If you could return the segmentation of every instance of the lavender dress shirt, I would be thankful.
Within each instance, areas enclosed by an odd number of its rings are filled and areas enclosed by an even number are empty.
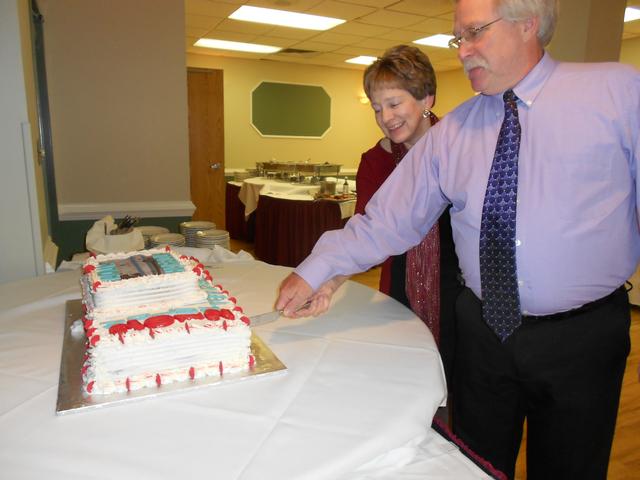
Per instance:
[[[522,131],[519,159],[519,177],[516,234],[518,284],[523,314],[544,315],[572,309],[605,296],[624,283],[633,273],[640,258],[640,187],[638,179],[638,158],[640,154],[640,71],[615,63],[584,64],[555,62],[546,52],[542,59],[515,88]],[[504,110],[501,93],[493,96],[477,95],[447,115],[418,142],[369,202],[365,215],[355,215],[343,229],[324,233],[310,255],[295,269],[315,290],[325,281],[338,274],[354,274],[380,263],[388,256],[402,253],[419,242],[449,203],[455,245],[466,284],[480,298],[479,235],[484,194]]]

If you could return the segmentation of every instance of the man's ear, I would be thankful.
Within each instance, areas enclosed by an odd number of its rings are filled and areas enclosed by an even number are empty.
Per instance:
[[[525,41],[531,38],[531,36],[537,36],[538,31],[539,27],[539,21],[538,17],[531,17],[522,21],[522,30]]]

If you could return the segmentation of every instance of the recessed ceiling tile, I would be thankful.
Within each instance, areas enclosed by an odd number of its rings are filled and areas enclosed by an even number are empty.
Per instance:
[[[414,44],[413,46],[417,47],[427,55],[432,63],[434,63],[443,60],[457,60],[455,54],[452,55],[450,50],[436,47],[432,47]]]
[[[335,33],[332,31],[328,31],[317,34],[313,39],[314,40],[329,43],[340,45],[348,45],[356,43],[363,40],[366,37],[351,35],[347,35],[339,33]]]
[[[336,50],[334,53],[338,53],[348,55],[350,58],[353,57],[362,55],[378,57],[382,55],[385,49],[378,49],[370,48],[359,46],[345,46],[347,47],[342,47]]]
[[[411,26],[411,30],[422,32],[425,34],[435,34],[440,33],[449,34],[453,31],[453,26],[452,22],[441,18],[428,18],[423,21]],[[423,37],[427,35],[422,35]]]
[[[267,35],[262,35],[254,37],[251,43],[257,43],[257,44],[274,46],[282,48],[287,48],[297,43],[297,40],[271,36]]]
[[[377,38],[369,38],[363,40],[360,42],[353,44],[356,46],[362,46],[367,48],[380,49],[385,50],[393,46],[397,45],[397,42],[392,40]]]
[[[185,25],[189,27],[210,29],[215,27],[220,21],[220,17],[214,17],[198,15],[188,14],[185,17]]]
[[[322,0],[251,0],[243,3],[252,6],[298,12],[305,12],[322,2]]]
[[[244,33],[254,35],[263,35],[270,31],[273,27],[269,25],[252,22],[239,21],[226,18],[217,25],[216,30]]]
[[[343,65],[340,65],[340,69],[341,68],[364,71],[367,66],[358,64],[348,63],[345,62]]]
[[[394,29],[384,34],[376,36],[379,38],[387,39],[402,43],[409,43],[424,36],[423,33],[411,30]]]
[[[272,26],[271,30],[267,34],[278,37],[294,39],[300,40],[307,39],[315,37],[319,33],[316,31],[293,28],[277,26]]]
[[[393,28],[376,25],[372,25],[358,22],[359,21],[351,21],[335,27],[330,32],[367,37],[378,36],[390,32]]]
[[[358,5],[367,6],[378,8],[384,8],[397,3],[398,0],[345,0],[345,3],[350,3]]]
[[[223,40],[233,41],[238,42],[253,43],[255,35],[246,34],[246,33],[235,32],[215,30],[211,30],[213,31],[208,32],[205,38],[209,38]]]
[[[294,45],[294,48],[298,49],[314,51],[321,52],[334,52],[339,46],[332,44],[320,42],[310,41],[302,41],[304,42],[299,42]]]
[[[425,17],[409,14],[394,12],[386,10],[378,10],[378,11],[360,18],[359,21],[363,23],[378,25],[389,27],[407,27],[423,21]]]
[[[187,49],[188,51],[189,49],[189,48],[193,47],[193,45],[199,38],[187,36],[185,38],[185,45]]]
[[[232,5],[234,4],[205,0],[185,0],[185,13],[188,14],[202,15],[225,18],[238,8],[238,5]]]
[[[186,27],[185,30],[185,34],[189,39],[189,37],[193,37],[200,38],[206,35],[206,33],[210,31],[211,29],[204,28],[190,27]]]
[[[357,5],[331,0],[326,0],[304,13],[306,13],[325,16],[347,20],[351,20],[374,12],[376,8]]]
[[[402,0],[386,8],[390,10],[399,12],[416,14],[426,16],[435,16],[442,15],[453,12],[454,8],[451,0]]]
[[[338,65],[342,63],[350,57],[346,55],[333,53],[323,53],[313,58],[314,63],[317,63],[323,65]]]

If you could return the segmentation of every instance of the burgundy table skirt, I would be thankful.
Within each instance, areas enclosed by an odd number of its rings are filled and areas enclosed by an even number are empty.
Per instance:
[[[238,197],[239,192],[241,187],[226,182],[225,207],[225,227],[232,239],[250,242],[254,242],[255,218],[255,211],[245,220],[245,207]]]
[[[294,267],[308,256],[316,242],[325,231],[342,228],[348,219],[342,219],[339,203],[333,201],[325,200],[310,201],[296,200],[289,200],[261,195],[256,212],[255,227],[255,253],[257,258],[270,264]]]

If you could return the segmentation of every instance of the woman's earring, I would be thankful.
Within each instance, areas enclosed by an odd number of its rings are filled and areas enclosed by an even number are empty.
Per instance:
[[[425,118],[425,119],[430,117],[431,113],[431,111],[427,108],[426,107],[422,113],[422,117]]]

